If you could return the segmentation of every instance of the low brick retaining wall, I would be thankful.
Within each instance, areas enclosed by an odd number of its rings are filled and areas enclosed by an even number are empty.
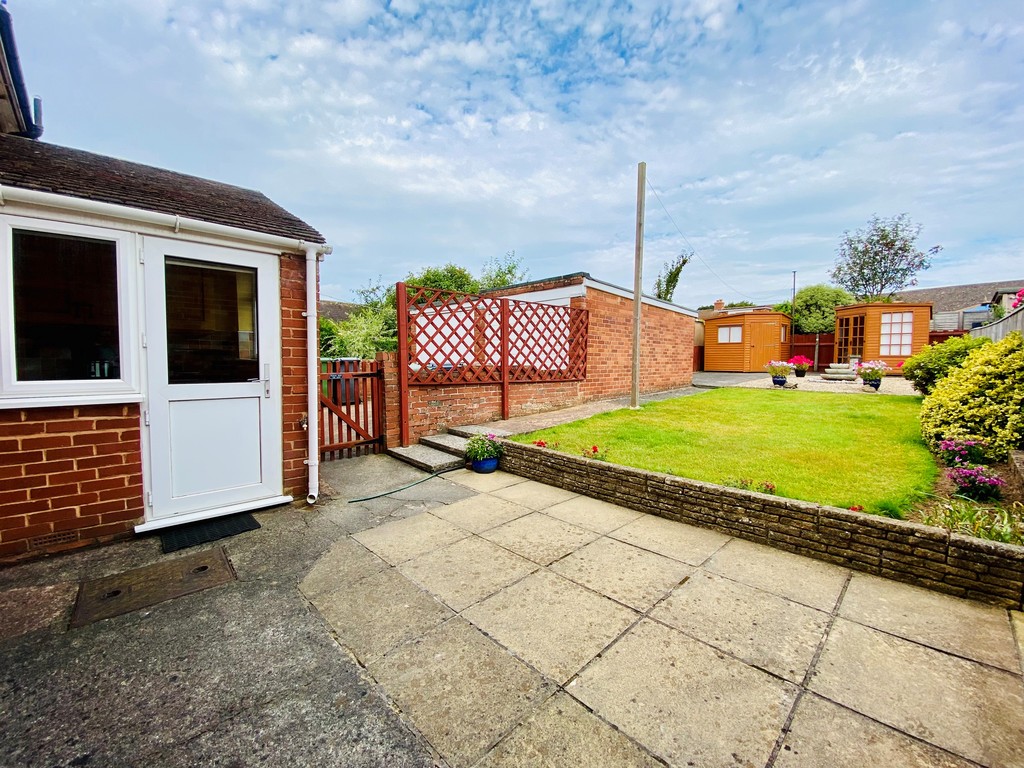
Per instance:
[[[515,474],[639,511],[698,526],[820,560],[942,592],[1020,610],[1024,604],[1024,548],[964,536],[933,527],[710,484],[576,457],[537,447],[506,442],[500,468]]]

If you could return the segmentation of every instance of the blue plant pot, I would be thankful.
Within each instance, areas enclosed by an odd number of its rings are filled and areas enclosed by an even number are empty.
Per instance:
[[[496,457],[472,460],[471,467],[474,472],[485,474],[494,472],[498,467],[499,459]]]
[[[787,383],[787,377],[781,376],[771,376],[773,385],[781,387]]]
[[[877,379],[873,380],[869,380],[864,383],[877,391],[880,387],[881,379]]]

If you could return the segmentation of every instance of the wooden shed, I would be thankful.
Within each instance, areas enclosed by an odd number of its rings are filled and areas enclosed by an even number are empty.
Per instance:
[[[847,363],[851,356],[858,356],[863,360],[882,360],[898,373],[901,364],[929,343],[929,329],[932,311],[932,303],[864,303],[836,307],[836,362]]]
[[[704,371],[761,372],[770,360],[787,360],[791,353],[791,318],[788,314],[772,311],[754,311],[723,315],[705,320]]]

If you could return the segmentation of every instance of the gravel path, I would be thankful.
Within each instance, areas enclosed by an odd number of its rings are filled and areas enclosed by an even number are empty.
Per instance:
[[[875,394],[875,391],[859,382],[824,381],[819,376],[809,375],[804,378],[788,377],[788,384],[796,383],[800,391],[830,392],[848,394]],[[883,379],[880,389],[878,394],[901,395],[919,395],[910,382],[899,376],[891,376]],[[757,379],[736,385],[745,388],[771,389],[775,387],[767,373],[763,379]]]

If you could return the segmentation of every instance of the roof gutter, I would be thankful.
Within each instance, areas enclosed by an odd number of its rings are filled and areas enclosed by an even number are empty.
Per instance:
[[[291,253],[304,253],[307,245],[306,240],[256,232],[242,228],[203,221],[198,219],[59,194],[0,185],[0,208],[10,201],[82,214],[88,214],[148,224],[169,229],[176,233],[184,231],[202,235],[229,238],[266,246]],[[317,247],[328,248],[324,245],[317,244]]]
[[[16,135],[32,139],[37,139],[43,134],[43,128],[38,122],[34,121],[21,68],[15,40],[12,17],[6,7],[0,5],[0,44],[3,54],[3,65],[7,72],[13,91],[14,105],[20,117],[20,121],[24,126],[24,130]],[[37,112],[41,108],[37,99]]]

